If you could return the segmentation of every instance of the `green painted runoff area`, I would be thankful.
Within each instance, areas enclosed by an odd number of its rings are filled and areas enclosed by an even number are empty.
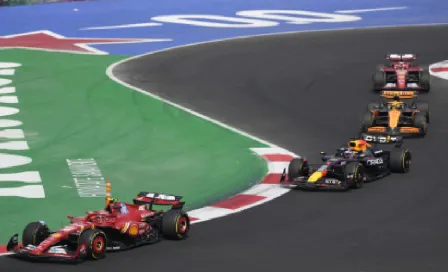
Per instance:
[[[262,178],[267,170],[264,160],[250,151],[250,147],[264,147],[261,144],[125,87],[111,80],[105,73],[107,67],[125,57],[114,55],[87,55],[13,49],[0,50],[0,62],[11,62],[23,64],[15,69],[15,75],[0,75],[1,79],[11,79],[12,83],[1,87],[16,86],[16,93],[0,94],[0,105],[20,109],[18,113],[0,117],[0,125],[3,119],[21,121],[23,125],[6,129],[22,129],[29,150],[0,150],[2,153],[29,157],[32,161],[20,166],[1,168],[0,174],[30,171],[38,171],[42,182],[28,182],[0,180],[0,195],[5,194],[5,189],[16,188],[20,194],[22,186],[43,186],[45,198],[28,198],[13,196],[0,196],[0,213],[1,223],[0,244],[5,244],[12,234],[22,232],[24,226],[30,221],[45,220],[51,228],[59,228],[68,222],[66,215],[82,215],[89,210],[104,209],[104,197],[80,197],[67,160],[94,160],[103,178],[111,180],[113,196],[123,201],[130,201],[139,191],[162,192],[184,196],[187,203],[187,209],[197,208],[229,197],[251,186]],[[1,103],[3,95],[15,95],[19,99],[17,104]],[[87,173],[78,165],[78,178]],[[88,180],[84,178],[82,187],[89,187]],[[1,143],[12,139],[2,139]]]

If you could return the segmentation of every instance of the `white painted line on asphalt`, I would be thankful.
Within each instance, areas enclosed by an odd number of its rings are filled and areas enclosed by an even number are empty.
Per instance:
[[[160,26],[164,24],[160,23],[151,23],[147,22],[149,23],[142,23],[128,24],[116,25],[106,26],[90,27],[82,28],[79,30],[104,30],[113,29],[132,28],[147,27]]]
[[[391,7],[383,8],[367,9],[349,10],[344,10],[334,11],[337,13],[349,14],[356,13],[375,12],[380,11],[396,10],[400,10],[407,9],[409,8],[404,6],[402,7]]]

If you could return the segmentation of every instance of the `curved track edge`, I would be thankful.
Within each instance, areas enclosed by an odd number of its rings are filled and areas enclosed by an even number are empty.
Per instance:
[[[226,200],[204,207],[194,210],[188,212],[192,223],[197,223],[202,222],[236,213],[265,203],[283,195],[290,191],[291,189],[279,184],[280,177],[284,168],[286,168],[293,157],[297,157],[298,155],[280,148],[250,148],[253,152],[264,158],[268,165],[268,172],[262,180],[254,186]]]

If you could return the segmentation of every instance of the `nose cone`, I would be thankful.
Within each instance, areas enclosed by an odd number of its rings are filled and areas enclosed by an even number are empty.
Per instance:
[[[388,112],[389,116],[389,127],[392,128],[396,128],[398,126],[399,118],[400,118],[401,112],[397,110],[392,110]]]
[[[308,181],[310,183],[315,183],[324,176],[324,173],[319,171],[314,172],[309,178]]]

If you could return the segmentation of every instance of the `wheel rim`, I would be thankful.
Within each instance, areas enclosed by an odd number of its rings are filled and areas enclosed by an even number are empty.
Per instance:
[[[403,163],[404,169],[406,172],[409,171],[412,161],[408,153],[406,152],[404,156]]]
[[[188,228],[188,221],[186,217],[182,217],[180,218],[179,219],[177,225],[178,233],[183,234],[187,232]]]
[[[99,235],[95,237],[92,243],[93,251],[97,254],[99,254],[103,252],[105,246],[104,239],[101,235]]]
[[[362,186],[363,180],[364,180],[363,177],[362,171],[361,173],[357,168],[356,171],[356,176],[355,183],[357,187],[358,187]]]

